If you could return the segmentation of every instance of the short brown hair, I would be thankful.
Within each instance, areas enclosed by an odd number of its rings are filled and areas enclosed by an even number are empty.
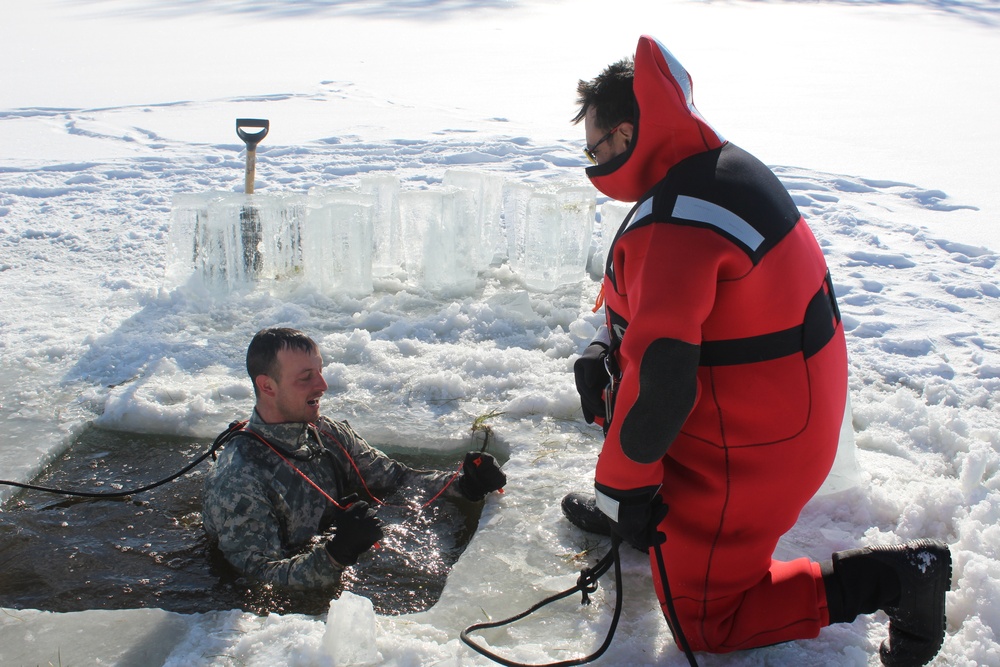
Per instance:
[[[636,106],[633,88],[634,74],[634,60],[630,56],[610,65],[599,75],[591,81],[580,80],[577,87],[578,97],[577,102],[582,106],[572,121],[575,125],[585,118],[591,106],[595,109],[595,120],[599,129],[608,130],[623,122],[635,122]]]
[[[248,347],[246,358],[246,367],[254,388],[255,396],[259,395],[255,380],[258,375],[265,375],[276,379],[277,372],[277,353],[283,349],[294,349],[311,353],[318,350],[317,344],[308,336],[299,330],[288,328],[267,328],[259,331],[253,338]]]

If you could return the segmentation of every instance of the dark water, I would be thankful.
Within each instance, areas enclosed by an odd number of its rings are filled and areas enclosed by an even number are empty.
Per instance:
[[[80,499],[27,490],[13,497],[0,509],[0,607],[38,609],[57,612],[154,607],[182,613],[239,608],[256,613],[326,613],[330,599],[345,589],[370,598],[378,614],[400,614],[428,609],[439,597],[449,570],[466,546],[478,522],[480,506],[462,501],[439,500],[426,509],[410,507],[406,497],[387,498],[377,514],[387,524],[381,548],[347,571],[339,588],[305,593],[285,593],[241,579],[209,544],[201,525],[201,486],[208,464],[206,460],[177,481],[125,499]],[[116,491],[137,488],[172,475],[210,447],[209,441],[141,435],[88,428],[70,449],[31,483],[36,485],[86,492]],[[396,452],[392,456],[415,467],[453,469],[461,459],[460,452],[446,457]]]

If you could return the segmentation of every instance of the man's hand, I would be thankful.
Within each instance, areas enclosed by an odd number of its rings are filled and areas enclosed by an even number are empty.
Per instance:
[[[462,472],[459,479],[459,488],[464,497],[473,501],[483,500],[487,493],[501,489],[507,483],[507,478],[492,455],[474,451],[468,453],[465,458]]]
[[[651,547],[663,544],[666,540],[666,535],[657,529],[659,525],[668,512],[668,508],[662,501],[658,487],[645,487],[638,489],[623,491],[595,483],[597,506],[611,521],[612,530],[624,540],[641,551],[648,551]]]
[[[370,549],[378,541],[383,538],[382,523],[377,517],[373,509],[364,501],[356,501],[351,504],[335,518],[336,534],[324,545],[330,555],[338,564],[344,566],[356,564],[359,555]]]
[[[605,365],[605,358],[608,352],[608,346],[601,342],[596,341],[591,343],[574,363],[574,372],[577,389],[580,397],[583,414],[588,424],[594,423],[595,418],[607,419],[603,393],[609,382],[609,378]]]

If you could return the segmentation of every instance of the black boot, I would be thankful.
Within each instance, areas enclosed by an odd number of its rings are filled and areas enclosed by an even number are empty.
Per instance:
[[[585,531],[606,536],[611,536],[611,527],[607,517],[597,508],[595,496],[591,494],[578,493],[569,493],[562,501],[562,510],[567,519],[574,525]]]
[[[883,610],[889,615],[889,638],[881,643],[880,656],[882,663],[888,667],[905,667],[925,665],[936,655],[943,643],[945,627],[945,595],[951,584],[951,556],[948,547],[941,542],[924,539],[900,545],[881,545],[835,553],[831,561],[821,564],[831,623],[853,621],[857,615]]]

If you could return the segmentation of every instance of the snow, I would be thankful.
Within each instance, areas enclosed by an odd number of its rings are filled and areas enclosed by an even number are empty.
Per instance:
[[[146,0],[39,0],[6,7],[0,49],[6,72],[0,95],[0,374],[0,468],[3,479],[28,480],[91,420],[107,428],[209,437],[253,405],[241,361],[251,334],[263,326],[291,325],[311,333],[327,358],[325,412],[345,418],[370,439],[450,451],[460,446],[476,416],[501,411],[491,422],[508,460],[508,492],[487,502],[479,530],[453,571],[439,603],[425,612],[374,620],[379,665],[490,665],[458,642],[458,631],[474,622],[510,615],[569,585],[607,546],[570,529],[557,507],[564,492],[588,488],[601,437],[580,416],[570,367],[601,320],[589,310],[599,285],[591,280],[550,292],[531,290],[508,268],[486,271],[472,295],[444,299],[411,286],[384,281],[367,297],[279,287],[231,297],[165,281],[173,196],[243,188],[243,153],[234,118],[269,117],[272,130],[257,151],[257,192],[273,194],[355,183],[364,175],[392,173],[408,188],[439,187],[448,168],[475,169],[534,184],[573,180],[585,184],[582,128],[572,126],[576,82],[632,51],[640,33],[654,34],[693,74],[697,107],[723,135],[772,165],[811,224],[828,257],[847,329],[859,485],[812,500],[777,555],[819,558],[859,544],[936,536],[951,545],[955,561],[945,646],[934,665],[1000,665],[1000,423],[999,284],[1000,194],[992,181],[1000,170],[999,9],[996,2],[910,3],[665,2],[576,0],[191,2]],[[334,665],[325,619],[297,615],[258,617],[234,610],[187,616],[156,610],[51,613],[7,608],[0,616],[0,661],[5,664]],[[519,661],[564,660],[601,643],[615,594],[609,582],[586,608],[571,600],[506,632],[482,633],[489,645]],[[726,656],[698,655],[700,665],[875,665],[886,618],[880,614],[825,629],[819,638]],[[684,664],[657,609],[645,558],[624,550],[625,611],[606,665]]]

